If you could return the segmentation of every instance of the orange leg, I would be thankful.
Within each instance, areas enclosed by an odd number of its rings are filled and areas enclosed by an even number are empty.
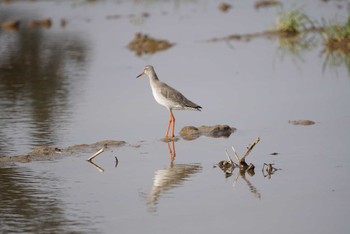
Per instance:
[[[172,123],[172,137],[175,137],[174,133],[175,123],[175,119],[173,115],[172,111],[170,111],[170,117],[166,133],[165,138],[169,138],[168,137],[170,126]]]
[[[175,126],[175,118],[172,112],[173,111],[170,111],[172,119],[172,137],[175,137],[174,133],[175,131],[174,132]]]
[[[169,128],[170,130],[170,125],[172,122],[172,116],[170,111],[170,116],[168,125],[166,133],[165,138],[168,138]]]

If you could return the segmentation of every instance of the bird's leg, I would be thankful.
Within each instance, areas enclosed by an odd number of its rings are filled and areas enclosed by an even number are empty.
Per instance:
[[[168,125],[166,133],[165,138],[168,138],[169,128],[170,130],[170,125],[172,121],[172,113],[170,110],[170,116]]]
[[[173,114],[171,110],[170,112],[172,120],[172,137],[175,137],[174,131],[175,127],[175,119]]]

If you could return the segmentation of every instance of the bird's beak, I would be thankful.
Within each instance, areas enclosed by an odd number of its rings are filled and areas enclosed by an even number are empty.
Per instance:
[[[142,77],[140,76],[144,75],[144,72],[141,73],[141,74],[136,77],[137,78]]]

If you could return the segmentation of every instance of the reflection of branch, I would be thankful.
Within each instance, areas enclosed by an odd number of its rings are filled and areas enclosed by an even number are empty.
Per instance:
[[[251,192],[252,194],[253,192],[254,196],[260,199],[261,197],[261,195],[253,184],[247,179],[245,175],[245,171],[243,170],[239,170],[239,171],[236,175],[233,182],[232,186],[234,189],[236,185],[239,177],[243,177],[241,178],[245,181],[249,188]]]
[[[255,196],[256,197],[260,199],[261,197],[261,195],[256,188],[245,176],[245,174],[241,174],[242,179],[246,182],[250,190]]]
[[[236,185],[239,177],[240,176],[240,172],[238,172],[235,177],[233,182],[232,186],[234,189]]]
[[[100,172],[102,172],[100,173],[104,172],[104,169],[93,162],[89,160],[86,161],[89,163],[96,169]]]

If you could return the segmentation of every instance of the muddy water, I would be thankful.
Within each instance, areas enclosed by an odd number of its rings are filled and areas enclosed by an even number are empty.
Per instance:
[[[107,150],[95,159],[95,166],[85,161],[94,151],[78,153],[57,159],[27,163],[2,164],[0,168],[0,223],[2,232],[34,232],[59,233],[66,232],[109,233],[114,232],[133,233],[142,231],[149,233],[209,233],[220,231],[237,231],[269,233],[273,230],[284,233],[345,233],[350,227],[346,219],[349,215],[349,173],[348,144],[350,124],[350,80],[347,59],[344,55],[322,53],[322,37],[310,34],[299,44],[293,46],[278,38],[259,38],[249,41],[205,42],[215,37],[224,37],[232,34],[259,32],[270,28],[278,14],[278,8],[254,9],[254,1],[238,1],[224,14],[218,9],[220,1],[181,1],[176,3],[165,1],[106,1],[98,2],[72,1],[56,2],[37,1],[1,4],[0,19],[19,18],[23,23],[18,32],[0,30],[0,156],[24,154],[41,144],[62,147],[85,143],[92,143],[106,139],[125,140],[128,144],[112,150]],[[203,107],[203,112],[175,112],[177,133],[186,125],[204,125],[227,124],[238,129],[230,138],[201,137],[190,142],[181,138],[173,144],[160,141],[166,130],[168,112],[153,101],[147,78],[134,79],[148,63],[154,65],[160,79],[179,89],[189,98]],[[236,169],[229,178],[214,164],[226,159],[224,151],[233,145],[241,156],[257,135],[262,139],[246,160],[255,165],[255,175],[241,174]],[[139,57],[126,48],[137,32],[147,33],[156,38],[168,40],[176,45],[167,50]],[[331,18],[346,19],[346,3],[338,2],[317,2],[305,4],[305,11],[312,19]],[[53,24],[50,29],[31,29],[26,26],[27,20],[51,17]],[[264,163],[273,163],[278,170],[270,176],[262,172]],[[288,122],[302,119],[315,121],[314,125],[293,125]],[[63,18],[67,22],[64,27],[59,24]],[[284,7],[289,9],[289,3],[284,1]]]

